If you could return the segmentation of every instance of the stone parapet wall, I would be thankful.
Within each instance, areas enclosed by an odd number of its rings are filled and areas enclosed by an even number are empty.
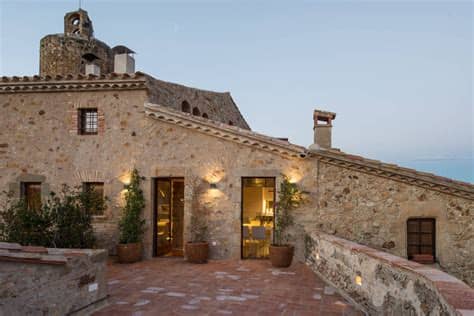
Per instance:
[[[107,297],[106,268],[107,252],[103,250],[81,249],[63,249],[36,247],[26,247],[12,243],[0,243],[0,315],[47,315],[86,314],[94,309],[105,305]]]
[[[474,290],[461,281],[439,270],[426,266],[340,238],[317,232],[306,235],[305,245],[305,252],[306,262],[312,269],[317,274],[340,290],[343,294],[351,298],[371,315],[472,315],[474,311]]]

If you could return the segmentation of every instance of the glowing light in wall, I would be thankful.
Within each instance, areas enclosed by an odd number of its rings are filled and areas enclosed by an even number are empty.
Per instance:
[[[129,185],[131,181],[131,173],[129,170],[128,172],[120,176],[119,179],[124,185]]]
[[[320,255],[318,251],[316,254],[316,260],[320,260]]]
[[[217,160],[211,161],[213,160],[202,163],[202,164],[198,170],[199,173],[204,180],[211,184],[216,184],[221,181],[224,177],[225,176],[225,172],[223,168],[222,169],[222,164]]]
[[[290,183],[295,183],[300,182],[303,177],[302,173],[298,170],[292,169],[286,172],[287,177],[288,176]]]
[[[363,285],[362,284],[362,279],[361,275],[356,275],[355,279],[355,283],[359,286]]]

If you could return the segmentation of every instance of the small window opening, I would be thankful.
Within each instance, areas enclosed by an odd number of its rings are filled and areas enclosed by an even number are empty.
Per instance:
[[[78,118],[79,116],[79,134],[84,135],[94,135],[98,134],[98,113],[97,109],[93,108],[88,108],[90,109],[79,109]]]
[[[182,112],[189,113],[191,113],[191,108],[188,102],[187,101],[183,101],[181,105],[181,108]]]
[[[416,218],[407,220],[407,255],[409,260],[413,260],[422,263],[431,263],[435,262],[435,243],[436,239],[435,234],[435,219],[431,218]]]
[[[26,205],[29,209],[38,210],[41,208],[41,183],[39,182],[22,182],[21,185],[21,198],[25,200]]]
[[[235,124],[233,122],[229,120],[228,122],[228,126],[229,125],[233,126]]]
[[[104,207],[104,182],[83,182],[83,192],[89,195],[87,200],[91,202],[87,207],[92,215],[103,215]]]
[[[79,25],[80,21],[81,20],[77,17],[76,17],[72,19],[71,24],[75,26]]]
[[[203,113],[202,116],[204,118],[208,119],[209,118],[207,113]]]
[[[192,113],[192,114],[196,116],[200,116],[200,110],[196,107],[194,107]]]

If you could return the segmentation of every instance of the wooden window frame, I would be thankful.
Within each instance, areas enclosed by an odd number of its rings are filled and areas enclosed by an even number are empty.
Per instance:
[[[410,247],[418,247],[418,254],[422,254],[421,249],[423,247],[431,247],[433,257],[433,261],[436,262],[436,218],[411,218],[407,220],[407,236],[406,234],[407,242],[407,257],[410,261],[412,259],[412,255],[410,255],[409,250]],[[432,232],[422,232],[421,227],[423,222],[430,222],[432,225]],[[426,235],[431,234],[432,238],[430,245],[422,243],[421,238],[424,234]],[[409,222],[416,222],[418,226],[418,231],[414,232],[409,230]],[[410,243],[409,235],[414,234],[418,237],[418,241],[414,243]]]
[[[38,185],[40,189],[39,190],[40,197],[39,206],[37,207],[41,208],[42,198],[41,199],[42,191],[42,182],[34,181],[24,181],[26,182],[21,182],[20,189],[20,198],[24,200],[27,206],[30,207],[30,203],[31,204],[29,200],[28,189],[27,187],[31,185]]]

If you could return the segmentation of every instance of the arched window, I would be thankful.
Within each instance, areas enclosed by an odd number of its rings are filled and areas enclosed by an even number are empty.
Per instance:
[[[234,126],[232,125],[234,125],[232,121],[229,120],[228,125]]]
[[[192,113],[192,114],[196,116],[200,116],[200,110],[196,107],[194,107]]]
[[[207,113],[203,113],[202,116],[204,118],[208,119],[209,118]]]
[[[191,108],[188,102],[187,101],[183,101],[181,105],[182,112],[191,113]]]

